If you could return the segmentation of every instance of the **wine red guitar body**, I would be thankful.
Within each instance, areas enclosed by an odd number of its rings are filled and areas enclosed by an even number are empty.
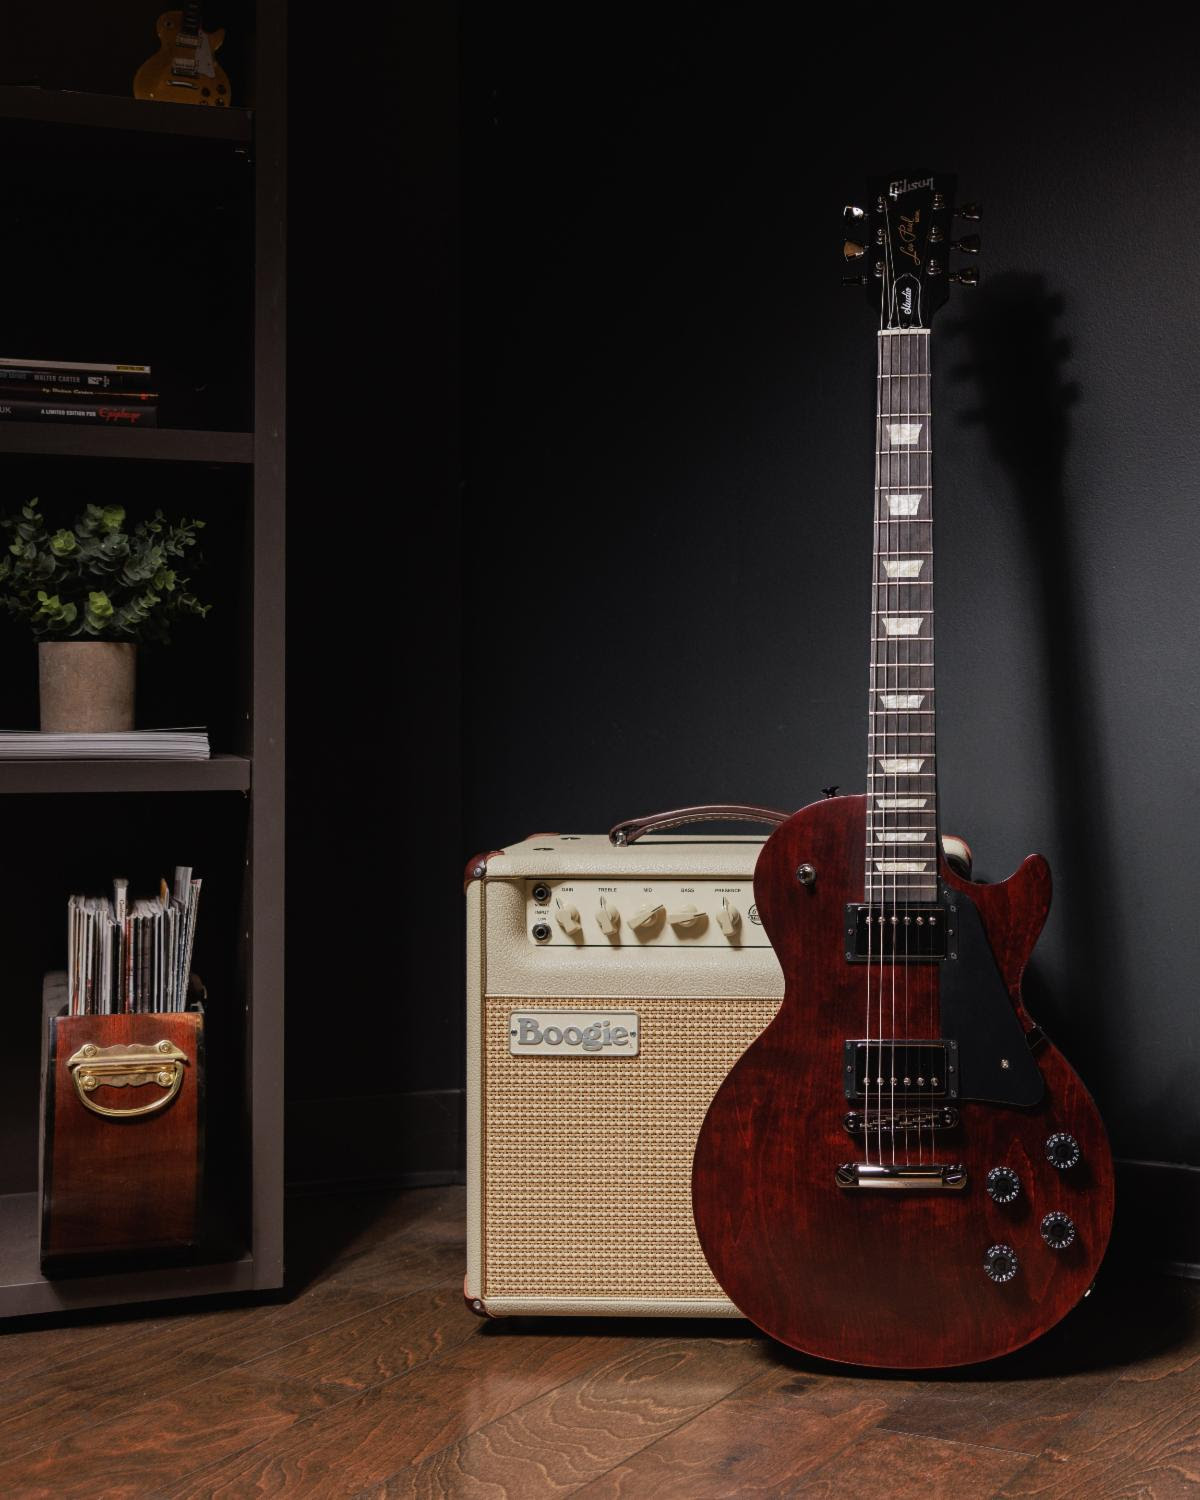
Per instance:
[[[1000,885],[976,885],[939,866],[944,902],[962,926],[963,948],[940,962],[873,965],[847,960],[847,903],[861,901],[866,798],[839,795],[804,807],[765,842],[753,882],[757,908],[787,980],[781,1013],[733,1068],[709,1107],[694,1157],[693,1206],[702,1251],[729,1300],[773,1339],[820,1358],[885,1368],[940,1368],[993,1359],[1046,1333],[1088,1293],[1106,1249],[1113,1212],[1113,1163],[1100,1115],[1078,1076],[1023,1009],[1019,982],[1050,907],[1050,869],[1036,854]],[[847,1133],[846,1042],[863,1036],[867,990],[907,1018],[888,1013],[883,1033],[947,1038],[940,998],[948,966],[975,963],[973,974],[956,974],[957,1055],[963,1055],[963,1095],[956,1100],[957,1126],[921,1136],[919,1160],[962,1166],[966,1184],[949,1190],[838,1186],[837,1166],[864,1160],[918,1160],[915,1136],[868,1138]],[[1004,1079],[1033,1064],[1041,1078],[1041,1100],[1021,1107],[972,1097],[968,1058],[974,1048],[974,1082],[985,1092],[1005,1091]],[[1020,1189],[1011,1202],[994,1202],[988,1176],[998,1166],[1015,1174]],[[1079,1160],[1066,1169],[1051,1164],[1046,1142],[1065,1135],[1079,1148]],[[1047,1215],[1066,1216],[1075,1232],[1069,1244],[1055,1249],[1043,1233]],[[993,1280],[985,1261],[994,1247],[1008,1247],[1017,1263],[1006,1280]],[[989,1038],[972,1037],[972,995],[979,992],[981,1025],[1001,1039],[1003,1056],[991,1056]],[[970,922],[976,925],[974,958],[967,951]]]

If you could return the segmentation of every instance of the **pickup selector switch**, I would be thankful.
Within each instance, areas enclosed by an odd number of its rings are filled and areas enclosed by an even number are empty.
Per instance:
[[[1050,1248],[1060,1252],[1072,1244],[1076,1237],[1076,1225],[1066,1213],[1059,1211],[1052,1211],[1043,1217],[1040,1228],[1043,1239]]]
[[[1020,1182],[1015,1170],[1006,1166],[998,1166],[988,1172],[986,1180],[986,1192],[997,1204],[1008,1204],[1016,1200],[1020,1192]]]
[[[1068,1133],[1053,1133],[1045,1143],[1046,1158],[1057,1170],[1066,1171],[1077,1165],[1081,1158],[1081,1151],[1077,1140]]]
[[[990,1247],[985,1254],[984,1269],[989,1278],[998,1284],[1010,1281],[1016,1274],[1018,1267],[1018,1260],[1015,1252],[1009,1245],[999,1244]]]

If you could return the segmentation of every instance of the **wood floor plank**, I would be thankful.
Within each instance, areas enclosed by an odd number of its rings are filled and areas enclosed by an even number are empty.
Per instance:
[[[506,1361],[473,1377],[444,1359],[435,1360],[348,1400],[241,1454],[209,1466],[166,1490],[170,1500],[230,1500],[234,1497],[288,1496],[288,1500],[351,1496],[568,1381],[629,1345],[631,1340],[596,1341],[581,1338],[557,1340],[534,1361]]]
[[[1068,1379],[1052,1378],[1011,1381],[982,1379],[968,1383],[928,1383],[883,1418],[881,1427],[893,1431],[1021,1452],[1034,1456],[1080,1416],[1117,1378],[1111,1370],[1105,1369]]]
[[[328,1398],[312,1386],[248,1374],[244,1369],[220,1373],[166,1396],[147,1388],[140,1403],[125,1410],[119,1420],[51,1441],[19,1457],[0,1462],[0,1495],[32,1500],[45,1496],[66,1500],[112,1500],[125,1494],[143,1499],[150,1491],[161,1492],[183,1474],[226,1454],[237,1452],[289,1427]]]
[[[301,1338],[245,1366],[248,1370],[311,1384],[335,1396],[349,1396],[390,1379],[427,1360],[449,1352],[479,1332],[479,1320],[466,1309],[460,1289],[418,1292],[377,1306],[308,1337]]]
[[[1189,1346],[1130,1371],[1117,1380],[1040,1455],[1011,1479],[1002,1492],[1005,1497],[1080,1497],[1151,1497],[1155,1500],[1196,1499],[1200,1494],[1200,1349]]]
[[[890,1432],[876,1428],[851,1443],[823,1466],[804,1477],[802,1493],[806,1500],[863,1500],[868,1497],[920,1495],[921,1500],[989,1500],[1029,1462],[1025,1454]]]
[[[763,1497],[797,1493],[799,1481],[876,1424],[911,1392],[909,1383],[804,1374],[782,1363],[576,1492],[577,1500],[687,1500],[730,1500],[734,1497]]]
[[[0,1456],[9,1457],[99,1423],[117,1421],[149,1393],[165,1395],[230,1368],[235,1362],[215,1350],[197,1351],[159,1339],[127,1343],[117,1334],[104,1349],[93,1349],[42,1374],[34,1373],[4,1386],[0,1407]]]
[[[757,1377],[769,1357],[759,1340],[690,1340],[639,1343],[605,1364],[490,1423],[411,1468],[393,1475],[377,1492],[380,1500],[406,1496],[433,1497],[558,1496],[572,1493]]]

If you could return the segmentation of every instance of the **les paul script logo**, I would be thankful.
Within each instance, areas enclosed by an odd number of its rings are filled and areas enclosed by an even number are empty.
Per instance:
[[[898,232],[900,243],[899,252],[911,258],[915,264],[920,265],[920,256],[916,248],[916,229],[920,216],[919,208],[910,216],[900,216]]]

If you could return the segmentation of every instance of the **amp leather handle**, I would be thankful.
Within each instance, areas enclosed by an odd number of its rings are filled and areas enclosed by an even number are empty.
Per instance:
[[[788,812],[748,804],[708,804],[683,808],[623,821],[614,826],[609,833],[611,843],[618,846],[631,845],[646,834],[676,828],[686,824],[716,821],[745,821],[777,827],[793,815]]]

